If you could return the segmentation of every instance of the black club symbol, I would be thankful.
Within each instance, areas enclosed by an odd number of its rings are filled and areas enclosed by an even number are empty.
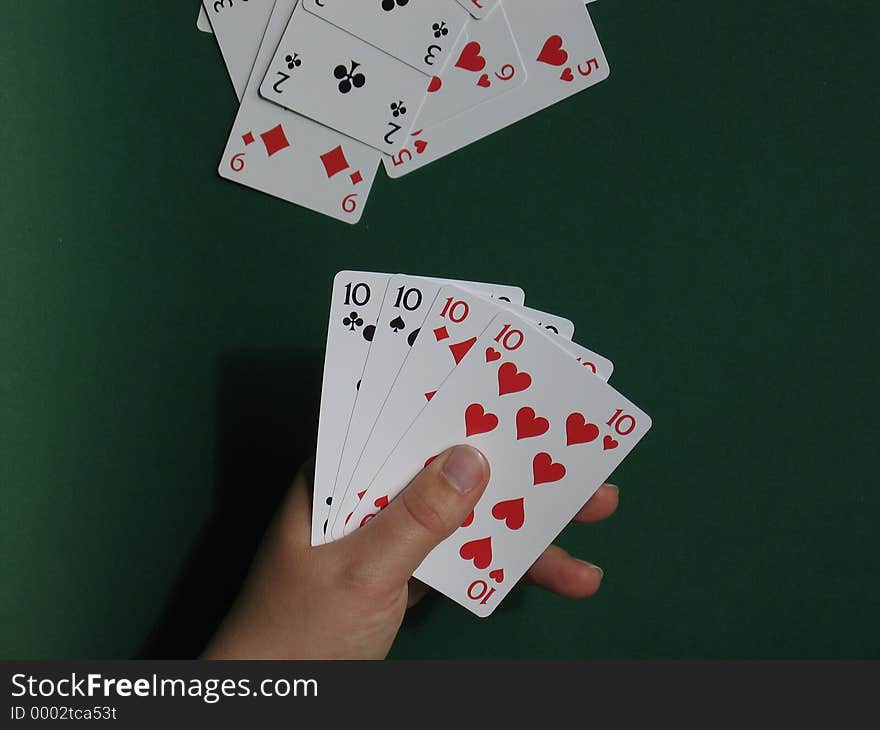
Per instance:
[[[292,55],[286,55],[285,61],[289,70],[293,70],[298,67],[302,65],[302,61],[297,53],[293,53]]]
[[[364,322],[362,318],[359,317],[357,312],[351,312],[351,314],[347,316],[343,320],[343,325],[349,328],[349,331],[354,331],[359,327],[363,326]]]
[[[391,104],[390,107],[391,111],[394,118],[397,118],[401,116],[406,115],[407,111],[403,101],[399,101]]]
[[[395,9],[395,7],[403,7],[408,4],[409,0],[382,0],[381,6],[384,11],[389,12]]]
[[[448,35],[449,31],[447,27],[445,22],[441,22],[432,24],[432,29],[434,33],[434,37],[438,39],[444,36]]]
[[[362,73],[354,73],[360,64],[352,60],[350,69],[343,64],[336,66],[333,73],[334,77],[339,81],[338,87],[340,92],[347,95],[353,88],[360,88],[364,86],[366,82],[366,76]]]

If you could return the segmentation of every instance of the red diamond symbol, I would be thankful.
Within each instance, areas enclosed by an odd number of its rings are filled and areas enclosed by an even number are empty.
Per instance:
[[[442,325],[442,327],[435,329],[434,332],[435,337],[438,342],[448,338],[450,336],[446,327]]]
[[[248,146],[255,142],[255,138],[252,132],[248,131],[242,138],[243,142],[244,142],[245,146]]]
[[[364,180],[360,171],[356,171],[349,176],[351,180],[353,185],[357,185]]]
[[[324,166],[328,178],[331,178],[337,174],[347,169],[349,165],[341,145],[320,156],[320,158]]]
[[[430,391],[432,392],[425,393],[426,400],[430,402],[436,393],[438,391]]]
[[[290,146],[290,143],[285,134],[281,124],[267,131],[259,134],[265,146],[267,153],[270,157],[280,151]]]

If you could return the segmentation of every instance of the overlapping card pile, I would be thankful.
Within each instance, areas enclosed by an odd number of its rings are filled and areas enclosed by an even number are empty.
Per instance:
[[[608,65],[583,0],[204,0],[198,25],[214,32],[241,104],[218,168],[222,177],[353,224],[359,220],[381,162],[392,179],[405,175],[608,78]]]
[[[523,290],[513,286],[344,270],[334,279],[324,370],[314,489],[312,544],[323,544],[361,528],[386,507],[424,466],[450,446],[466,442],[483,451],[491,465],[491,481],[473,514],[422,563],[415,576],[480,616],[488,616],[539,556],[652,426],[649,417],[607,384],[614,368],[610,360],[573,342],[574,324],[565,318],[525,307]]]

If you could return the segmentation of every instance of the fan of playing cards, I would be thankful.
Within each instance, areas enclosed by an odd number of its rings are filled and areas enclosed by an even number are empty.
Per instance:
[[[583,0],[204,0],[198,25],[214,32],[241,104],[219,166],[220,176],[352,224],[359,220],[381,162],[394,179],[466,146],[605,79],[610,71]]]
[[[614,366],[608,359],[572,342],[575,327],[569,320],[524,306],[524,293],[520,287],[389,274],[343,271],[336,276],[333,287],[322,390],[312,516],[312,544],[323,544],[362,527],[391,501],[426,464],[449,447],[465,442],[482,451],[490,463],[491,480],[476,509],[455,533],[432,552],[414,575],[480,616],[488,616],[533,563],[652,426],[650,418],[607,384]]]

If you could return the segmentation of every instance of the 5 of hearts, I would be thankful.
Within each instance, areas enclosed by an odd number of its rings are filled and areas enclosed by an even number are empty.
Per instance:
[[[578,0],[326,0],[203,0],[198,26],[214,34],[240,104],[217,170],[223,178],[352,224],[360,220],[380,165],[391,178],[404,176],[592,86],[608,77],[608,65],[584,0]]]
[[[650,417],[608,384],[615,366],[608,358],[574,342],[574,323],[563,317],[526,306],[523,289],[510,285],[358,271],[341,271],[332,286],[317,445],[311,539],[316,546],[366,528],[395,499],[415,475],[448,448],[465,442],[484,453],[492,470],[489,484],[472,514],[419,566],[415,576],[482,618],[492,613],[545,549],[652,427]]]

